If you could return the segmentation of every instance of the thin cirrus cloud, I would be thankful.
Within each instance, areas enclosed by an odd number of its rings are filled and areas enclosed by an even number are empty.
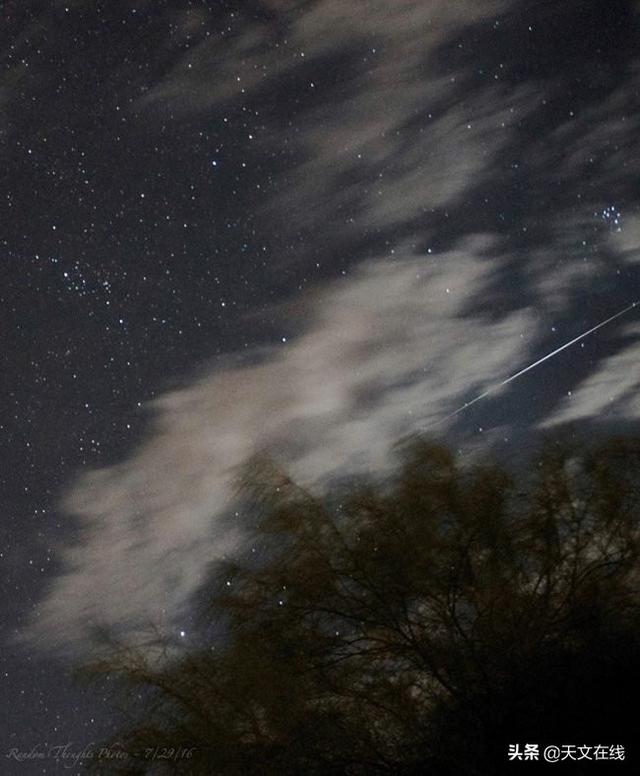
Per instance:
[[[494,84],[451,105],[452,89],[469,76],[468,67],[444,66],[437,61],[441,47],[473,25],[491,20],[512,4],[503,0],[482,3],[414,2],[369,2],[365,13],[356,13],[352,5],[334,0],[310,3],[264,2],[262,19],[239,13],[229,26],[229,35],[196,36],[187,51],[176,54],[168,47],[173,64],[166,76],[150,87],[134,106],[139,116],[156,111],[179,116],[242,107],[254,111],[263,127],[244,139],[266,157],[284,149],[298,162],[286,171],[286,185],[263,206],[278,221],[295,219],[297,230],[314,229],[323,222],[327,241],[376,228],[402,226],[461,194],[472,175],[481,175],[510,137],[513,123],[535,107],[516,88],[506,101],[500,87]],[[192,14],[185,14],[179,29],[192,29]],[[292,89],[303,96],[294,103],[288,97]]]

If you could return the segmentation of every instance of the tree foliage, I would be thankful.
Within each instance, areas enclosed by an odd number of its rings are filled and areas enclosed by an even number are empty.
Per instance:
[[[254,460],[247,469],[242,489],[256,522],[254,544],[263,551],[219,568],[209,584],[209,616],[226,629],[177,659],[156,663],[147,655],[130,650],[112,654],[97,670],[118,673],[131,693],[145,692],[144,713],[116,738],[130,755],[119,767],[122,773],[170,772],[200,774],[493,774],[505,769],[508,742],[626,743],[633,727],[622,702],[640,691],[640,614],[638,593],[639,443],[625,438],[579,450],[558,441],[550,442],[525,472],[512,476],[492,465],[461,467],[449,450],[418,438],[402,448],[400,467],[385,483],[355,483],[323,498],[304,491],[268,460]],[[188,758],[148,761],[142,753],[154,747],[193,750]]]

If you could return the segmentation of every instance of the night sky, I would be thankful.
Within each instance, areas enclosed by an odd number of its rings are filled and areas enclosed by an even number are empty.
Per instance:
[[[573,422],[597,431],[634,430],[639,422],[640,308],[636,308],[444,423],[440,421],[466,402],[640,298],[640,4],[621,0],[552,2],[407,0],[84,1],[0,2],[0,333],[3,351],[0,478],[3,748],[72,741],[81,748],[110,728],[109,697],[72,681],[70,670],[90,652],[89,627],[105,623],[132,637],[151,620],[187,643],[190,600],[212,559],[243,544],[222,518],[230,512],[230,472],[255,450],[271,450],[302,481],[327,484],[335,472],[383,469],[390,446],[403,434],[435,427],[462,447],[520,448],[543,430]],[[57,772],[50,763],[15,766],[15,773]]]

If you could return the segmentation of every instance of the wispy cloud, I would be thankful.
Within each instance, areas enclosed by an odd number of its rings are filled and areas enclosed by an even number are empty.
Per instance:
[[[579,384],[577,388],[565,397],[554,413],[544,421],[543,425],[548,427],[565,423],[588,419],[598,419],[602,424],[623,420],[640,420],[640,379],[638,367],[640,363],[640,326],[637,322],[626,326],[621,335],[622,346],[618,353],[604,359],[599,363],[598,368]]]
[[[225,35],[200,35],[175,60],[172,68],[139,99],[135,110],[188,115],[239,108],[255,110],[264,128],[245,139],[267,156],[284,150],[298,162],[286,171],[286,185],[265,204],[272,218],[294,220],[298,230],[311,229],[323,222],[328,241],[378,228],[404,227],[461,194],[477,174],[483,172],[511,136],[512,124],[535,106],[525,103],[518,89],[506,96],[495,82],[453,105],[451,101],[456,85],[469,77],[469,71],[454,62],[444,67],[439,59],[441,48],[470,26],[493,18],[512,4],[506,0],[493,0],[484,4],[404,1],[368,3],[366,14],[336,0],[309,3],[288,2],[264,4],[271,14],[233,16]],[[292,87],[301,97],[294,102],[287,98]]]
[[[317,292],[307,314],[312,322],[303,336],[267,353],[258,364],[221,370],[160,398],[155,404],[155,419],[140,449],[119,465],[90,473],[72,488],[64,503],[79,521],[76,542],[61,550],[64,570],[52,585],[29,632],[30,639],[46,639],[47,648],[83,645],[96,623],[133,631],[150,622],[177,624],[188,599],[202,581],[210,561],[234,548],[239,538],[219,521],[232,504],[234,469],[256,450],[271,450],[301,480],[313,483],[336,472],[375,468],[384,463],[390,445],[402,435],[434,420],[511,368],[522,356],[522,335],[534,331],[535,318],[525,310],[491,322],[466,315],[468,299],[482,293],[490,268],[485,255],[489,247],[486,236],[463,245],[456,251],[440,256],[405,256],[366,264],[354,276]]]
[[[170,66],[134,105],[135,116],[147,121],[158,111],[178,117],[214,112],[220,121],[228,108],[257,110],[265,129],[241,140],[266,158],[285,147],[289,152],[276,188],[256,218],[266,229],[282,230],[289,245],[306,231],[305,244],[346,261],[348,275],[297,300],[305,309],[300,336],[260,354],[246,367],[222,367],[157,399],[152,423],[139,448],[119,465],[91,473],[70,487],[64,506],[77,517],[78,533],[58,554],[62,564],[24,637],[63,650],[88,648],[91,626],[104,623],[133,634],[150,621],[177,628],[188,600],[203,580],[210,562],[242,541],[223,518],[232,507],[235,468],[255,451],[269,449],[302,481],[316,484],[337,472],[380,468],[397,437],[424,428],[561,343],[584,312],[586,295],[637,266],[638,222],[623,211],[623,231],[615,230],[600,211],[618,203],[640,166],[629,145],[637,134],[637,117],[627,109],[628,82],[577,112],[554,96],[555,74],[526,81],[505,77],[509,67],[483,49],[467,52],[465,30],[484,35],[494,29],[493,15],[521,28],[520,17],[502,16],[512,2],[368,2],[366,17],[341,0],[305,3],[269,0],[258,15],[235,16],[227,36],[207,36],[209,12],[173,14]],[[615,340],[615,354],[589,364],[574,380],[571,403],[552,401],[551,415],[531,421],[555,423],[612,410],[620,417],[637,417],[637,343],[632,326]],[[543,123],[535,115],[555,99],[554,107]],[[291,87],[299,100],[282,99]],[[566,328],[555,333],[556,319]]]

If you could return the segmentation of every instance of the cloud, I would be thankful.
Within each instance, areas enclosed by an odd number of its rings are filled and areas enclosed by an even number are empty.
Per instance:
[[[624,225],[613,231],[610,237],[613,249],[618,254],[630,265],[637,264],[640,260],[640,216],[634,216],[628,217],[624,212],[621,216],[621,223]]]
[[[488,260],[495,242],[488,235],[477,235],[444,254],[407,255],[365,263],[351,276],[319,289],[307,299],[304,335],[262,353],[251,365],[220,368],[154,401],[154,419],[140,447],[121,464],[89,473],[71,487],[64,507],[77,518],[75,541],[59,550],[62,572],[55,578],[22,639],[60,652],[89,650],[93,625],[106,625],[132,639],[152,623],[175,633],[180,629],[192,595],[203,582],[213,560],[236,550],[244,537],[222,519],[234,509],[234,481],[238,466],[254,453],[268,451],[277,457],[298,481],[313,487],[339,473],[379,470],[386,466],[391,445],[402,435],[430,427],[456,408],[530,362],[545,334],[544,314],[525,308],[494,318],[468,312],[474,300],[484,297],[500,258]],[[551,416],[546,425],[608,413],[621,417],[639,416],[637,369],[640,327],[629,326],[619,352],[605,360]]]
[[[284,171],[285,182],[264,206],[272,219],[295,223],[298,230],[313,229],[323,222],[327,241],[376,229],[406,225],[458,197],[473,180],[488,167],[512,137],[514,117],[520,119],[535,106],[522,100],[525,89],[515,89],[507,95],[494,82],[452,105],[452,92],[469,77],[470,69],[443,65],[439,57],[442,47],[469,28],[504,11],[512,3],[500,0],[483,3],[403,0],[392,4],[379,0],[367,4],[366,14],[339,0],[322,0],[313,3],[271,2],[262,4],[262,16],[234,14],[225,34],[201,34],[187,50],[179,53],[168,73],[151,86],[134,107],[137,112],[159,111],[164,115],[203,115],[215,111],[247,141],[246,122],[237,120],[238,108],[256,116],[248,153],[257,148],[260,154],[297,160]]]
[[[222,122],[242,144],[250,163],[275,159],[271,194],[260,202],[258,216],[284,235],[316,235],[321,224],[324,253],[362,244],[375,238],[428,240],[488,228],[478,223],[483,216],[512,222],[516,211],[528,231],[520,237],[547,255],[548,266],[580,251],[580,244],[567,227],[567,219],[589,233],[596,209],[623,195],[637,180],[638,164],[633,151],[639,115],[629,110],[628,94],[638,79],[637,65],[630,61],[618,72],[603,54],[600,64],[577,62],[572,37],[553,54],[558,68],[545,67],[545,54],[531,61],[543,40],[529,41],[527,36],[550,34],[573,21],[572,6],[530,8],[513,0],[482,2],[370,1],[365,15],[341,0],[273,1],[248,4],[221,21],[220,14],[183,13],[166,44],[170,64],[132,108],[138,116],[205,117]],[[567,87],[568,76],[589,84],[588,99]],[[522,188],[512,203],[504,193]],[[530,71],[536,75],[527,79],[518,74]]]
[[[74,543],[61,549],[63,572],[54,579],[25,638],[46,643],[47,649],[80,649],[87,646],[92,625],[109,625],[131,634],[152,622],[178,628],[189,597],[204,579],[209,562],[236,547],[240,537],[222,525],[221,518],[232,506],[234,469],[256,450],[270,450],[303,482],[312,484],[339,472],[375,469],[385,462],[389,447],[401,435],[433,422],[522,361],[522,333],[534,331],[535,320],[529,311],[519,311],[491,322],[466,314],[468,301],[482,292],[491,270],[486,258],[490,238],[476,237],[448,254],[401,257],[364,264],[353,276],[317,291],[308,306],[306,334],[263,355],[258,364],[223,368],[155,401],[153,424],[139,449],[121,464],[89,473],[71,488],[64,506],[77,517],[78,528]]]
[[[401,84],[411,104],[421,95],[415,92],[425,75],[416,70],[444,40],[469,24],[499,12],[511,4],[505,0],[488,0],[481,8],[470,0],[453,4],[438,0],[426,5],[415,0],[402,0],[392,5],[381,0],[369,2],[365,13],[339,0],[321,0],[310,3],[292,1],[286,2],[246,3],[246,14],[241,10],[227,15],[227,26],[220,31],[220,15],[209,14],[212,30],[205,27],[206,17],[199,13],[201,34],[198,38],[192,10],[184,13],[172,29],[179,37],[188,29],[195,36],[192,44],[176,58],[171,69],[157,81],[140,102],[139,107],[158,107],[163,110],[200,112],[235,98],[249,99],[255,90],[264,90],[293,75],[310,62],[323,63],[328,57],[354,50],[368,53],[370,57],[343,69],[341,81],[342,88],[351,89],[368,82],[368,91],[396,89]],[[318,68],[319,82],[332,76]]]
[[[476,49],[459,62],[453,55],[471,41],[462,34],[476,24],[478,35],[513,4],[408,0],[368,2],[366,17],[341,0],[273,1],[258,4],[262,14],[232,17],[228,36],[207,36],[209,12],[173,14],[172,66],[135,105],[136,114],[241,115],[243,109],[258,111],[256,137],[237,141],[260,160],[285,158],[276,190],[254,219],[259,227],[283,231],[283,243],[310,246],[334,261],[356,266],[343,278],[297,299],[305,318],[286,328],[305,332],[285,344],[255,355],[250,364],[218,368],[155,401],[153,422],[139,448],[120,464],[88,474],[70,487],[64,507],[77,518],[77,534],[58,554],[63,568],[50,586],[23,638],[63,651],[88,649],[93,624],[111,625],[132,636],[150,621],[177,630],[213,559],[235,551],[242,539],[223,519],[232,510],[235,468],[257,450],[271,450],[301,482],[318,485],[336,472],[369,470],[384,466],[390,447],[401,435],[423,429],[558,345],[555,332],[550,346],[551,320],[568,331],[600,281],[637,266],[638,222],[623,212],[623,232],[612,231],[599,212],[637,171],[630,144],[638,125],[626,107],[627,83],[573,117],[562,102],[541,122],[537,118],[556,82],[508,81],[507,71],[477,73],[492,62],[490,52]],[[615,354],[588,367],[569,400],[552,410],[549,423],[594,416],[606,410],[623,417],[637,417],[634,328]],[[497,218],[507,212],[506,226],[498,233]],[[447,247],[428,251],[432,241]]]
[[[622,332],[623,347],[616,353],[602,360],[595,371],[588,375],[564,400],[558,408],[542,425],[548,427],[579,420],[596,419],[607,422],[633,419],[640,420],[640,377],[637,372],[640,361],[640,324],[634,323],[625,328]]]

